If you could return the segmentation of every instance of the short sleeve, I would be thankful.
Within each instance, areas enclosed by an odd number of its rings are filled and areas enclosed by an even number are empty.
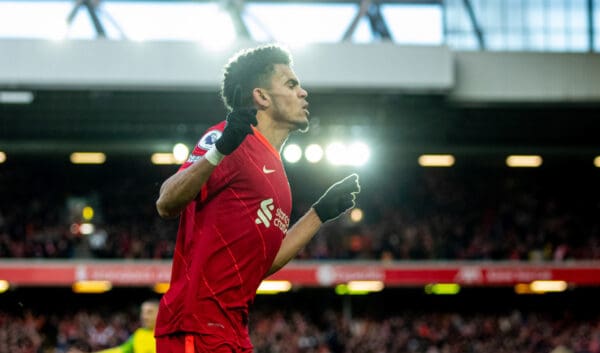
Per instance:
[[[198,201],[203,202],[211,196],[217,193],[225,187],[237,173],[235,158],[233,154],[226,157],[215,169],[200,191],[198,197]],[[222,132],[225,127],[225,120],[207,130],[201,137],[188,158],[180,167],[179,171],[183,170],[202,158],[208,150],[210,150],[221,136]]]
[[[208,129],[202,136],[194,147],[187,160],[180,166],[179,171],[185,169],[200,159],[201,159],[208,150],[213,147],[217,140],[221,137],[225,125],[225,121]]]

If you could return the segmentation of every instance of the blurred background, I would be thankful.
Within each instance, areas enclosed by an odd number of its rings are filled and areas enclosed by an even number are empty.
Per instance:
[[[205,130],[226,117],[218,92],[223,66],[236,50],[274,41],[288,46],[294,57],[294,68],[309,96],[312,125],[308,133],[291,135],[282,153],[294,197],[292,222],[304,213],[329,184],[354,171],[360,175],[362,188],[356,210],[325,226],[291,264],[264,282],[251,311],[250,325],[256,352],[578,352],[600,352],[600,127],[600,0],[520,0],[274,1],[250,0],[128,1],[122,0],[36,1],[0,1],[0,353],[41,352],[64,353],[73,342],[85,341],[95,350],[120,344],[139,326],[138,309],[143,300],[160,297],[168,285],[178,220],[160,220],[153,206],[161,183],[178,169]]]

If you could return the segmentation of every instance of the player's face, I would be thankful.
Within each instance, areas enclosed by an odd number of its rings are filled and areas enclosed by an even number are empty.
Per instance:
[[[273,119],[278,122],[287,125],[290,130],[299,130],[304,131],[308,128],[309,122],[309,118],[308,103],[306,99],[308,95],[307,91],[302,88],[297,77],[293,71],[289,66],[282,64],[276,64],[274,73],[271,79],[271,86],[267,91],[272,103],[270,108]]]
[[[153,329],[155,327],[158,310],[158,306],[154,304],[150,303],[144,303],[141,308],[140,317],[142,326],[146,328]]]

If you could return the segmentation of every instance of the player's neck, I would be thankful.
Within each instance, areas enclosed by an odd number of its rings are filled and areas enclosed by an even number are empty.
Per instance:
[[[289,128],[280,126],[269,119],[261,119],[259,116],[258,120],[258,124],[256,128],[267,140],[273,147],[276,151],[280,151],[284,143],[288,137],[290,132]]]
[[[257,129],[267,140],[273,147],[276,151],[280,151],[283,144],[287,138],[289,134],[289,130],[285,129],[272,129],[261,127],[260,122]]]

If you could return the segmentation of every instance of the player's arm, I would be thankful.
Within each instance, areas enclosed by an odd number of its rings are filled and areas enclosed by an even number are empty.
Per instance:
[[[290,260],[294,258],[303,247],[310,241],[320,228],[323,223],[313,208],[312,208],[303,216],[288,230],[279,250],[270,269],[265,277],[270,275],[276,272],[287,264]]]
[[[227,118],[227,123],[222,135],[212,148],[200,159],[187,168],[178,172],[167,179],[161,186],[159,196],[156,205],[157,210],[160,216],[164,218],[172,218],[177,216],[186,206],[190,202],[196,198],[202,187],[206,182],[216,167],[225,156],[233,152],[243,141],[246,136],[253,133],[251,125],[257,125],[256,109],[242,108],[232,111]]]
[[[216,167],[205,158],[202,158],[191,165],[187,168],[180,171],[171,176],[161,185],[159,197],[156,203],[157,210],[160,216],[164,218],[171,218],[177,216],[189,202],[196,198],[199,192],[210,176],[212,172]]]
[[[320,228],[323,223],[335,219],[347,210],[354,207],[356,195],[360,192],[360,186],[358,180],[358,175],[353,174],[334,184],[313,204],[311,209],[302,217],[288,230],[280,248],[271,267],[266,276],[273,274],[283,267],[296,256],[301,249],[311,240]]]
[[[102,350],[95,353],[132,353],[134,352],[133,347],[133,336],[131,336],[126,342],[119,346],[113,348]]]

